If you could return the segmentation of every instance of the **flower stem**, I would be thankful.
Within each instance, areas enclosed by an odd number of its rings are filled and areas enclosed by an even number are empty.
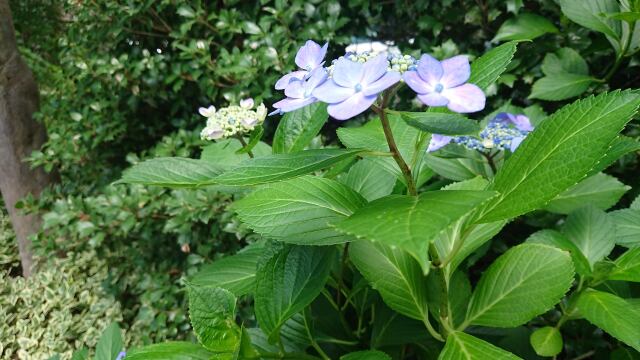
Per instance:
[[[417,191],[411,170],[403,158],[396,144],[385,110],[388,104],[390,96],[393,90],[389,88],[383,95],[380,107],[374,107],[374,109],[378,114],[380,118],[385,136],[391,153],[393,157],[400,169],[406,182],[408,194],[415,196],[417,195]]]
[[[243,147],[243,148],[247,148],[247,144],[248,145],[244,139],[243,136],[238,134],[237,137],[237,138],[240,142]],[[247,153],[251,159],[252,158],[254,157],[254,156],[251,150],[248,150]]]

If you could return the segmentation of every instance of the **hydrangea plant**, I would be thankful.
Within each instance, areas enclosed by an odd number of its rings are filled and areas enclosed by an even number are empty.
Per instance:
[[[324,59],[328,47],[309,41],[299,51],[295,61],[300,69],[283,76],[276,85],[287,97],[275,104],[274,114],[283,114],[270,147],[261,141],[261,130],[215,134],[218,142],[208,146],[216,150],[216,162],[209,156],[198,159],[164,158],[143,162],[124,173],[121,182],[176,187],[218,186],[249,193],[232,206],[244,223],[263,238],[237,254],[215,262],[187,281],[191,322],[199,343],[165,343],[128,351],[126,359],[151,359],[178,353],[182,358],[251,359],[517,359],[521,356],[488,335],[531,323],[536,329],[530,335],[530,349],[542,356],[555,356],[563,350],[562,329],[567,322],[583,318],[630,347],[640,351],[640,310],[603,284],[611,280],[638,281],[640,235],[628,226],[639,217],[637,200],[630,209],[605,212],[619,197],[585,206],[579,200],[586,182],[601,181],[601,171],[631,148],[619,134],[640,106],[639,91],[605,92],[567,105],[548,117],[531,119],[526,110],[508,105],[481,118],[477,113],[486,110],[485,90],[498,79],[512,59],[518,43],[509,41],[471,62],[463,55],[439,61],[427,53],[417,59],[398,53],[347,54],[329,63]],[[509,221],[540,208],[569,215],[561,231],[543,230],[504,252],[488,265],[479,280],[469,281],[468,266],[484,256],[487,245]],[[341,127],[337,134],[343,147],[307,148],[329,117],[342,122],[358,116],[370,118],[362,127]],[[405,84],[427,108],[420,111],[393,110]],[[255,321],[236,322],[237,300],[250,301]],[[432,181],[436,174],[453,182]],[[617,244],[621,256],[610,255]],[[203,109],[205,117],[214,109]]]

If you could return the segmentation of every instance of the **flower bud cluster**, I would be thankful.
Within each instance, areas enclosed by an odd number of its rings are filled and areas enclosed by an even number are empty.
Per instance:
[[[528,133],[528,131],[524,131],[502,122],[490,122],[485,129],[481,131],[478,138],[467,136],[460,136],[453,139],[454,143],[460,144],[472,150],[478,150],[482,151],[489,150],[511,150],[514,139],[523,139]]]
[[[348,52],[343,56],[336,59],[332,60],[332,65],[327,68],[330,78],[332,74],[334,65],[339,59],[343,58],[363,64],[379,55],[383,53],[387,55],[387,71],[395,71],[402,74],[407,71],[414,71],[417,69],[418,61],[410,55],[404,55],[400,53],[384,52],[376,52],[365,51],[361,52]]]
[[[251,131],[257,126],[263,123],[267,113],[267,109],[264,104],[261,104],[253,111],[253,100],[248,99],[242,101],[240,105],[233,105],[217,110],[212,105],[208,108],[200,108],[199,113],[207,118],[206,126],[201,133],[202,140],[213,140],[231,137],[237,134],[243,134]]]

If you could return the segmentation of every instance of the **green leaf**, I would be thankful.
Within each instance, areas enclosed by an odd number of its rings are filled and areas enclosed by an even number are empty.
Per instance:
[[[210,360],[213,354],[203,347],[198,344],[187,342],[164,342],[166,343],[155,344],[131,350],[127,352],[126,359],[129,360]]]
[[[567,73],[582,75],[588,75],[589,73],[588,65],[578,52],[570,48],[562,48],[553,53],[548,53],[544,59],[541,68],[545,75],[549,76]]]
[[[630,209],[640,210],[640,196],[638,196],[633,202],[630,206]]]
[[[545,207],[545,210],[562,214],[568,214],[582,207],[587,203],[599,209],[605,210],[616,204],[618,201],[630,188],[619,181],[614,177],[601,173],[596,174],[596,175],[589,177],[568,189],[549,202]]]
[[[354,352],[341,356],[339,360],[391,360],[392,358],[383,352],[379,351],[371,350],[363,351]]]
[[[640,248],[636,248],[625,251],[614,263],[615,267],[609,275],[607,279],[614,280],[621,280],[635,282],[640,282]]]
[[[118,356],[119,352],[123,350],[123,342],[122,337],[121,330],[117,323],[114,322],[109,325],[102,333],[98,342],[96,346],[95,360],[113,360]]]
[[[447,338],[446,344],[438,358],[440,360],[515,360],[521,359],[515,355],[482,340],[462,332],[452,332]]]
[[[548,357],[554,356],[560,353],[563,348],[563,343],[562,336],[559,330],[554,327],[546,326],[538,329],[531,334],[530,341],[537,355]]]
[[[465,319],[467,309],[472,292],[471,285],[465,274],[461,271],[455,271],[450,277],[448,281],[448,294],[452,294],[448,299],[447,309],[448,315],[452,320],[452,323],[455,327],[463,323]],[[427,281],[429,300],[429,309],[435,319],[440,318],[440,309],[442,302],[442,295],[444,291],[442,287],[441,278],[435,272],[431,272]]]
[[[216,177],[215,181],[221,185],[244,186],[256,185],[285,180],[303,175],[326,168],[345,159],[352,158],[364,152],[362,149],[314,149],[288,154],[276,154],[247,160],[243,162],[236,167]]]
[[[211,144],[204,147],[201,155],[201,159],[225,169],[231,168],[250,158],[248,154],[238,153],[238,151],[242,149],[242,145],[238,139],[225,139]],[[270,146],[263,142],[258,142],[252,151],[255,157],[259,157],[271,154],[271,150]]]
[[[186,158],[170,157],[165,158],[158,158],[152,159],[136,164],[132,167],[124,171],[121,179],[114,184],[124,183],[150,185],[175,188],[196,187],[216,184],[215,178],[223,172],[223,168],[207,161]]]
[[[640,317],[640,313],[636,310],[627,302],[623,299],[611,294],[591,289],[586,289],[579,297],[576,304],[577,310],[590,322],[603,330],[617,339],[634,348],[635,350],[640,351]]]
[[[73,352],[71,359],[72,360],[84,360],[89,359],[89,352],[87,348],[83,347]]]
[[[624,210],[619,210],[609,213],[615,224],[616,228],[616,243],[619,245],[631,248],[640,246],[640,210],[636,209],[622,209]]]
[[[391,308],[399,313],[422,322],[428,322],[428,312],[426,279],[419,264],[409,254],[398,248],[394,249],[385,245],[362,240],[351,243],[349,249],[349,257],[358,270],[374,289],[378,291],[386,304]]]
[[[349,169],[349,171],[340,181],[359,193],[368,201],[372,201],[390,194],[393,190],[396,183],[396,176],[378,165],[377,162],[370,158],[366,158],[359,161]]]
[[[541,123],[534,131],[530,133],[518,149],[505,163],[494,179],[492,189],[502,194],[488,206],[482,221],[493,221],[515,217],[540,207],[582,179],[598,162],[624,126],[635,113],[640,101],[640,94],[628,91],[620,92],[616,91],[577,101],[570,105],[564,107]]]
[[[506,20],[500,27],[492,41],[498,42],[508,40],[532,40],[547,33],[557,33],[558,29],[547,18],[537,15],[529,13],[521,13],[521,14],[511,19]]]
[[[233,208],[237,211],[240,219],[256,232],[270,238],[290,243],[312,245],[327,245],[347,242],[354,239],[338,232],[328,225],[351,215],[356,210],[366,204],[366,200],[355,191],[334,180],[311,176],[306,176],[299,178],[264,186],[260,188],[234,204]]]
[[[526,241],[528,243],[542,244],[556,247],[571,253],[572,260],[577,273],[584,276],[591,274],[591,267],[589,262],[577,245],[560,232],[550,229],[544,229],[532,234]]]
[[[472,296],[467,313],[465,324],[479,325],[494,327],[513,327],[521,325],[552,308],[570,288],[574,274],[571,259],[568,253],[554,247],[537,244],[525,243],[512,248],[499,257],[483,274]]]
[[[196,15],[195,10],[191,7],[187,5],[181,5],[177,10],[178,15],[188,18],[192,18],[196,17]]]
[[[456,181],[461,181],[474,178],[478,175],[475,168],[470,163],[469,159],[459,158],[444,158],[430,154],[426,154],[424,158],[425,163],[435,172],[442,177]]]
[[[224,289],[210,286],[200,286],[188,285],[189,311],[190,320],[196,336],[201,344],[206,348],[216,353],[233,353],[240,341],[241,332],[239,327],[235,322],[235,316],[236,298],[232,293]]]
[[[585,27],[605,34],[618,41],[621,36],[621,24],[614,20],[608,18],[602,14],[619,12],[620,8],[616,0],[560,0],[561,10],[569,19]]]
[[[617,160],[628,153],[633,152],[640,150],[640,142],[628,137],[624,136],[619,136],[612,144],[605,154],[600,160],[596,166],[588,173],[588,176],[591,176],[602,171],[603,171]]]
[[[451,114],[431,112],[398,112],[409,125],[426,132],[445,135],[461,135],[478,134],[481,130],[478,122],[469,119],[458,114]]]
[[[471,75],[468,82],[476,85],[484,90],[497,81],[500,76],[506,69],[510,63],[517,49],[518,41],[512,41],[496,47],[474,61],[471,63]]]
[[[593,270],[595,263],[603,259],[611,252],[615,245],[615,226],[613,222],[604,211],[591,206],[587,206],[570,214],[566,220],[563,229],[563,233],[577,246],[588,261],[592,270]]]
[[[541,78],[533,84],[532,91],[529,97],[531,99],[538,99],[552,101],[556,101],[568,99],[579,95],[586,91],[591,83],[596,80],[588,75],[584,75],[565,73],[560,73],[550,76]]]
[[[480,191],[435,191],[423,193],[417,196],[392,195],[374,201],[359,209],[350,217],[341,222],[336,223],[336,228],[343,233],[381,243],[390,246],[396,246],[406,251],[418,260],[425,273],[428,267],[428,248],[430,243],[444,230],[462,217],[468,214],[481,204],[495,196],[494,192]]]
[[[343,144],[349,148],[357,148],[383,152],[389,152],[389,148],[379,119],[375,118],[364,125],[360,127],[348,128],[344,127],[337,130],[338,137]],[[416,149],[416,145],[424,134],[419,130],[408,125],[402,120],[401,116],[394,113],[388,114],[390,125],[399,150],[405,160],[409,162],[413,159],[419,160],[419,156],[423,155],[426,148],[426,141],[423,148]],[[397,178],[404,182],[403,176],[396,162],[390,157],[377,157],[372,159],[382,167],[395,174]]]
[[[317,135],[328,118],[327,105],[318,102],[294,111],[286,113],[282,118],[274,135],[273,144],[273,149],[274,153],[291,153],[303,150],[312,140]]]
[[[307,306],[319,295],[327,280],[332,266],[337,257],[337,251],[335,247],[302,246],[288,245],[276,253],[259,268],[256,276],[255,309],[256,317],[260,326],[268,336],[271,343],[279,339],[279,331],[284,322]]]
[[[640,12],[620,12],[616,13],[612,13],[606,14],[607,18],[611,18],[617,20],[621,20],[630,23],[636,22],[636,21],[640,20]]]
[[[255,285],[255,276],[257,263],[264,251],[264,247],[255,245],[247,248],[235,255],[225,257],[210,264],[205,265],[191,278],[189,282],[194,285],[199,286],[220,287],[229,291],[238,297],[252,292]]]

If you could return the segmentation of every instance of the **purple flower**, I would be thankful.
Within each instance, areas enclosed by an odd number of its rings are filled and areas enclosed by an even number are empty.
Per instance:
[[[363,64],[343,58],[336,61],[331,80],[327,81],[313,92],[313,96],[320,100],[329,104],[328,113],[337,120],[347,120],[367,110],[375,101],[379,93],[397,83],[402,78],[398,72],[387,72],[388,62],[385,54],[381,54]]]
[[[456,56],[441,62],[426,54],[421,57],[417,67],[417,71],[406,71],[403,77],[408,86],[416,92],[420,101],[429,106],[446,106],[454,112],[463,113],[477,112],[484,109],[486,99],[482,90],[477,85],[466,83],[470,76],[470,66],[467,56]]]
[[[322,67],[328,46],[328,43],[321,47],[312,40],[308,40],[298,51],[295,58],[295,62],[301,70],[294,71],[285,75],[276,82],[275,89],[280,90],[284,90],[292,80],[304,80],[311,72],[317,68]]]
[[[527,116],[520,114],[516,115],[509,113],[504,112],[496,115],[493,121],[495,122],[499,122],[507,124],[512,124],[519,130],[528,132],[533,131],[534,128]]]
[[[450,143],[453,139],[453,137],[437,134],[432,134],[432,136],[428,147],[427,152],[432,152],[436,151]]]
[[[124,351],[120,351],[115,360],[121,360],[125,358],[126,354],[126,352]]]
[[[273,106],[281,112],[289,112],[301,108],[319,100],[312,95],[312,94],[315,89],[326,81],[328,74],[324,68],[320,67],[312,71],[310,77],[305,80],[301,80],[295,79],[286,87],[285,92],[286,98],[275,103]]]

